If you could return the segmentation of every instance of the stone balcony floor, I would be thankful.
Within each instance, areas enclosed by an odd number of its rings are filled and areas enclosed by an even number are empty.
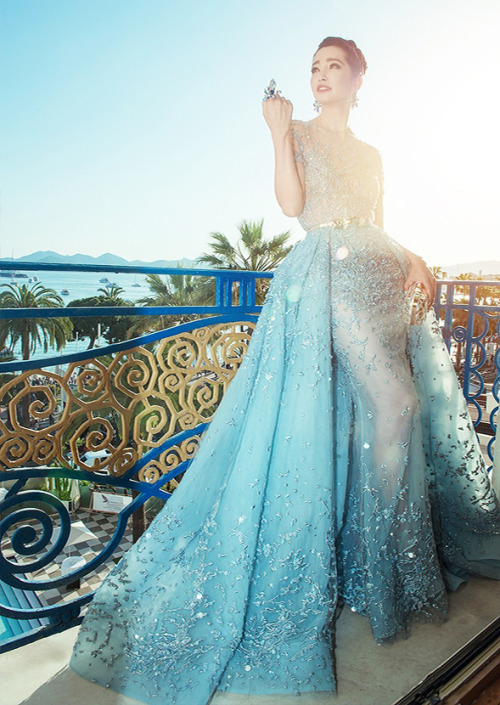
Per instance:
[[[426,676],[496,618],[500,612],[500,582],[486,579],[474,579],[450,595],[449,620],[442,625],[414,624],[410,638],[389,645],[379,646],[373,639],[366,619],[344,608],[337,622],[337,642],[336,647],[338,694],[319,693],[300,696],[244,696],[221,693],[215,695],[211,705],[283,705],[290,703],[305,705],[391,705],[415,686]],[[139,702],[91,683],[72,671],[68,665],[78,626],[61,633],[3,654],[0,658],[0,680],[3,692],[2,702],[8,705],[132,705]],[[169,705],[167,699],[160,705]],[[188,702],[178,705],[192,705]]]

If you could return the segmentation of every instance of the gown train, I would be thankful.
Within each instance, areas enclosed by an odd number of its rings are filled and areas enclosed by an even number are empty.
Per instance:
[[[402,287],[409,267],[405,253],[381,228],[363,221],[343,227],[325,225],[310,229],[276,270],[244,360],[222,400],[181,483],[144,534],[111,570],[90,603],[76,641],[69,666],[83,677],[152,705],[207,705],[216,689],[255,694],[336,690],[333,668],[333,632],[337,606],[343,602],[369,619],[374,638],[382,643],[407,630],[412,619],[443,620],[447,611],[447,593],[474,574],[500,579],[500,510],[458,382],[432,309],[422,326],[409,326],[409,300]]]

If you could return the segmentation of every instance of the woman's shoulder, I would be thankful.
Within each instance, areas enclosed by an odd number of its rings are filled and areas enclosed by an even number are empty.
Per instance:
[[[357,144],[359,149],[367,159],[379,165],[382,161],[380,151],[376,147],[360,139],[353,134],[353,136]]]
[[[300,148],[303,153],[306,143],[310,140],[311,136],[309,130],[309,126],[307,122],[299,120],[293,119],[292,118],[290,126],[289,133],[291,137]]]
[[[352,130],[348,127],[348,144],[355,147],[353,153],[356,154],[366,162],[380,170],[382,166],[382,159],[379,150],[374,146],[358,138]],[[290,126],[290,134],[301,144],[309,138],[311,138],[310,127],[315,122],[292,119]]]
[[[365,152],[379,155],[380,153],[378,149],[373,145],[357,137],[353,132],[352,135],[360,147],[361,149],[365,150]]]
[[[290,127],[290,131],[295,132],[301,134],[303,134],[307,128],[307,123],[304,121],[293,119],[291,121]]]

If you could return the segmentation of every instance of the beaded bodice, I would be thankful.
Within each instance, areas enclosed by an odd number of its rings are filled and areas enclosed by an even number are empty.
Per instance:
[[[352,131],[348,128],[344,142],[334,145],[323,128],[311,122],[294,121],[290,125],[290,133],[293,138],[295,161],[303,161],[305,172],[306,201],[303,211],[298,217],[299,222],[306,231],[324,222],[359,217],[374,221],[377,202],[383,191],[383,176],[381,159],[378,150],[356,138]]]

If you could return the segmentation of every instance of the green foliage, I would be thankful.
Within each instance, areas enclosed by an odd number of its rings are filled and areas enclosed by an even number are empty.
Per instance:
[[[23,359],[29,359],[40,344],[45,353],[50,347],[55,347],[60,351],[72,335],[72,324],[69,318],[39,318],[21,319],[14,318],[3,320],[0,326],[0,349],[9,343],[11,348],[21,341]],[[26,284],[11,283],[2,285],[5,290],[0,295],[0,307],[9,309],[24,308],[54,308],[63,306],[63,300],[54,290],[37,283],[32,285]]]
[[[42,485],[41,489],[50,492],[62,500],[69,501],[71,498],[71,492],[73,484],[73,479],[65,477],[48,477],[46,482]]]
[[[447,277],[447,273],[443,270],[441,266],[432,266],[429,268],[431,272],[436,279],[446,279]]]
[[[205,253],[198,258],[200,262],[217,269],[239,269],[253,271],[269,271],[277,267],[291,250],[294,245],[287,245],[290,235],[290,230],[275,236],[270,241],[264,240],[263,229],[263,219],[255,222],[243,220],[238,227],[240,235],[240,241],[234,247],[225,235],[219,232],[212,232],[210,246],[212,253]],[[269,279],[256,279],[256,304],[261,305],[264,301],[269,285]],[[238,295],[237,287],[233,289],[233,302],[236,302]]]
[[[109,344],[125,340],[131,324],[137,318],[132,316],[90,316],[88,317],[71,317],[74,333],[81,338],[89,338],[88,349],[92,349],[95,345],[98,335],[99,323],[101,327],[101,337]],[[97,290],[102,294],[71,301],[67,307],[109,307],[132,306],[132,303],[119,297],[124,290],[114,284]]]
[[[108,300],[121,300],[120,297],[121,294],[124,293],[124,289],[115,283],[110,284],[106,284],[104,288],[103,286],[97,290]]]
[[[199,277],[186,274],[176,274],[163,278],[157,274],[148,274],[146,280],[151,292],[150,296],[144,297],[136,302],[142,306],[198,306],[207,304],[207,291],[199,282]],[[200,318],[200,314],[180,314],[154,316],[139,316],[128,331],[128,337],[130,337],[154,330],[162,330],[175,325]]]
[[[78,336],[80,338],[88,337],[90,340],[88,347],[89,349],[93,347],[98,334],[98,323],[102,322],[100,317],[94,316],[90,317],[71,317],[70,319],[72,323],[74,336]],[[93,296],[75,300],[68,303],[68,307],[76,308],[83,307],[95,307],[100,305],[100,296]]]
[[[210,244],[213,253],[202,255],[198,260],[215,268],[240,269],[255,271],[268,271],[275,268],[291,250],[293,245],[285,246],[290,237],[291,232],[287,231],[275,236],[269,241],[264,240],[263,231],[263,218],[259,221],[255,222],[243,220],[238,227],[240,235],[240,242],[233,246],[225,235],[219,232],[211,232],[212,240]]]
[[[13,373],[0,373],[0,391],[11,381],[16,377],[16,373],[12,372]],[[5,349],[0,352],[0,362],[9,362],[15,359],[15,356],[11,353]],[[5,404],[9,402],[13,397],[17,391],[15,389],[11,389],[8,393],[4,393],[2,396],[2,403]]]

